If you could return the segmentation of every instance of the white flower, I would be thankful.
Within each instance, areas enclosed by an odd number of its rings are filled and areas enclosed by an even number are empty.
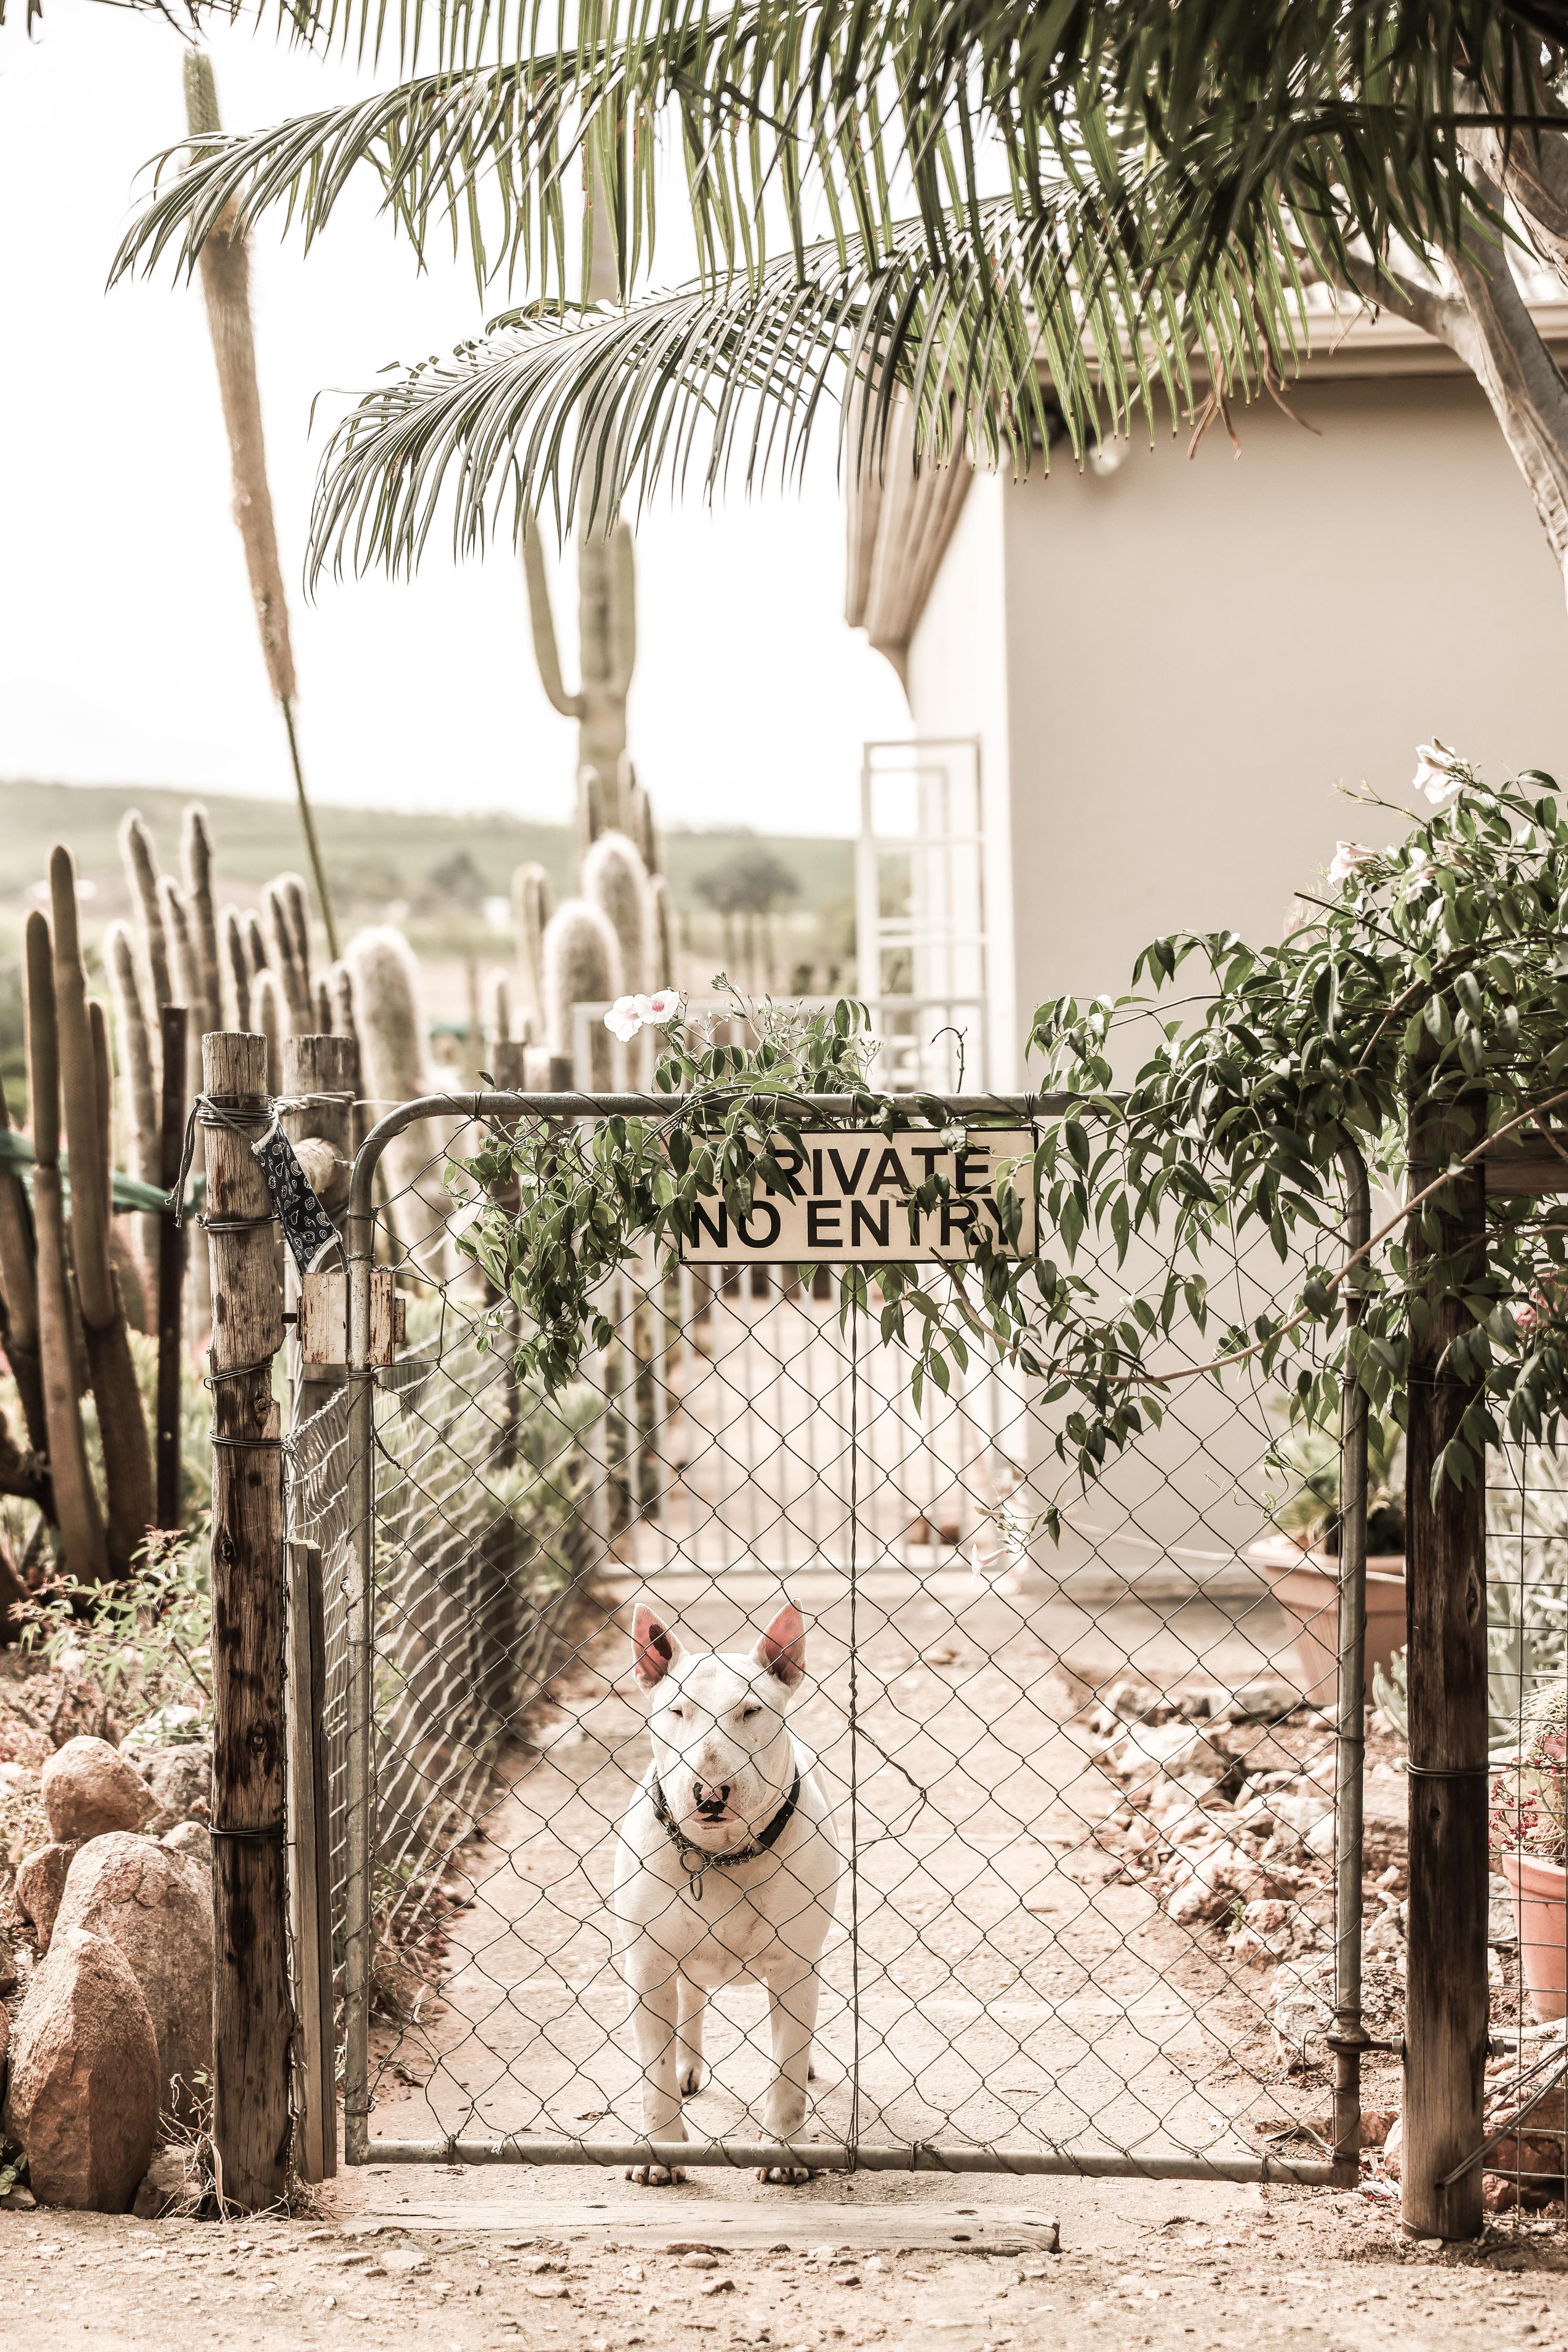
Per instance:
[[[1329,879],[1342,882],[1375,859],[1376,853],[1365,845],[1355,843],[1341,841],[1336,844],[1336,853],[1328,869]]]
[[[1460,755],[1436,740],[1430,744],[1418,745],[1416,752],[1417,765],[1414,779],[1416,788],[1422,790],[1432,803],[1438,804],[1460,789],[1463,780],[1461,772],[1465,764]]]
[[[655,1025],[664,1025],[678,1016],[681,1007],[681,995],[679,990],[665,988],[646,996],[639,995],[636,1002],[643,1021]]]
[[[637,999],[631,995],[623,995],[617,999],[603,1017],[603,1024],[621,1043],[628,1043],[635,1036],[643,1024],[643,1017]]]

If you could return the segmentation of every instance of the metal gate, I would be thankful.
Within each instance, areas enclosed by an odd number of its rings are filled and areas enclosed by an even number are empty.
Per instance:
[[[1050,1419],[1019,1379],[975,1358],[946,1392],[912,1396],[906,1360],[868,1311],[843,1312],[832,1273],[775,1265],[630,1269],[601,1301],[612,1335],[578,1386],[548,1401],[519,1382],[505,1341],[509,1316],[458,1248],[475,1185],[465,1170],[488,1129],[536,1121],[558,1135],[614,1114],[669,1115],[667,1098],[491,1094],[431,1096],[382,1119],[356,1158],[350,1215],[348,1385],[293,1440],[292,1531],[322,1546],[326,1692],[313,1725],[329,1787],[348,2160],[891,2169],[1354,2181],[1359,2107],[1366,1423],[1353,1405],[1336,1464],[1340,1550],[1303,1602],[1278,1548],[1301,1486],[1267,1385],[1178,1384],[1161,1432],[1067,1509],[1060,1548],[1034,1534],[1035,1510],[1060,1474]],[[741,1967],[708,1991],[699,2070],[691,1996],[676,2016],[674,1960],[637,1968],[638,1937],[670,1943],[615,1895],[617,1841],[651,1755],[629,1625],[639,1602],[684,1651],[750,1654],[770,1624],[788,1647],[787,1601],[803,1615],[804,1672],[788,1717],[844,1864],[804,1990],[782,1996]],[[695,1874],[710,1956],[738,1962],[742,1921],[790,1915],[788,1833],[739,1868]],[[815,2003],[805,2116],[784,2126],[771,2029]],[[1241,1248],[1209,1276],[1241,1320],[1300,1273]],[[951,1098],[943,1112],[972,1129],[1040,1118],[1031,1097]],[[632,2012],[651,2003],[678,2046],[680,2126],[670,2125],[665,2051]],[[390,1350],[375,1268],[392,1268],[407,1332]],[[1081,1250],[1080,1269],[1124,1289],[1137,1279],[1136,1244],[1126,1268]],[[1364,1238],[1367,1202],[1353,1168],[1344,1232]],[[847,1124],[848,1103],[823,1099],[812,1118]]]

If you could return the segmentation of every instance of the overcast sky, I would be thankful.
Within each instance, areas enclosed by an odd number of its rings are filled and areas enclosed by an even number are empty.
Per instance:
[[[265,683],[229,501],[228,463],[201,293],[169,279],[103,290],[141,163],[183,131],[180,38],[163,21],[82,0],[55,0],[30,43],[16,10],[0,36],[0,292],[10,356],[0,394],[0,776],[281,793],[289,790],[280,724]],[[852,833],[862,738],[907,732],[907,712],[892,670],[842,624],[842,521],[830,447],[803,494],[659,510],[639,530],[640,649],[632,721],[632,751],[663,821]],[[295,588],[292,612],[307,774],[321,801],[566,814],[576,729],[549,709],[534,673],[518,568],[507,551],[460,567],[435,545],[413,585],[370,582],[323,588],[314,606]],[[253,288],[271,478],[288,580],[298,582],[313,467],[334,403],[309,416],[318,392],[363,388],[387,362],[444,352],[481,325],[486,309],[465,269],[437,265],[423,279],[367,196],[307,258],[264,230],[253,255]],[[214,31],[212,45],[225,128],[267,123],[383,82],[279,47],[271,35]],[[569,682],[574,676],[574,591],[569,575],[557,602]]]

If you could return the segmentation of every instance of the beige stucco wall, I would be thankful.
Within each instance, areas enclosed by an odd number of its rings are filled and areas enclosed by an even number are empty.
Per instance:
[[[1396,818],[1351,807],[1333,789],[1341,782],[1408,801],[1414,744],[1435,732],[1499,773],[1529,763],[1568,776],[1568,625],[1561,584],[1530,502],[1479,391],[1466,379],[1307,383],[1294,398],[1313,436],[1266,404],[1239,416],[1240,458],[1217,427],[1188,463],[1185,439],[1135,449],[1112,476],[1080,475],[1069,460],[1021,487],[977,480],[910,655],[910,695],[916,733],[979,733],[994,835],[990,866],[997,1083],[1022,1074],[1006,1034],[1045,995],[1124,988],[1138,948],[1162,930],[1227,926],[1254,939],[1276,938],[1293,890],[1322,868],[1338,836],[1393,838]]]

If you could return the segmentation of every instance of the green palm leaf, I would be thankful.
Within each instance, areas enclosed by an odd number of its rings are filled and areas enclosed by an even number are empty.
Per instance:
[[[450,492],[460,545],[483,537],[509,489],[520,512],[550,488],[564,517],[612,508],[660,478],[789,469],[828,404],[855,384],[875,390],[854,412],[875,453],[899,386],[915,400],[919,446],[942,455],[955,428],[985,458],[1023,467],[1045,433],[1043,374],[1075,440],[1151,410],[1155,379],[1185,399],[1196,362],[1225,397],[1289,373],[1301,347],[1301,270],[1364,289],[1396,247],[1420,263],[1501,217],[1462,143],[1467,125],[1568,121],[1542,74],[1545,6],[1465,0],[1146,0],[1100,8],[1060,0],[759,0],[717,11],[694,0],[593,0],[547,45],[541,14],[484,0],[417,3],[394,32],[400,58],[431,49],[438,67],[383,95],[240,139],[203,142],[181,177],[163,173],[117,259],[117,272],[193,257],[232,205],[246,226],[275,212],[314,239],[350,185],[371,173],[392,219],[422,254],[436,227],[467,249],[479,281],[518,284],[531,298],[479,347],[394,381],[361,402],[334,442],[318,509],[319,560],[413,562]],[[655,292],[654,157],[667,138],[677,142],[699,272],[692,287]],[[587,282],[577,231],[586,185],[604,192],[592,238],[610,235],[624,307],[615,316],[574,307]],[[302,37],[378,40],[384,22],[353,0],[293,0],[287,20]]]

